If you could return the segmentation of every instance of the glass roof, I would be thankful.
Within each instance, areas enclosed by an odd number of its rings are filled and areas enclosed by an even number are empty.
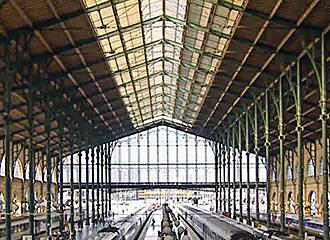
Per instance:
[[[213,78],[220,65],[230,39],[234,31],[240,12],[233,9],[239,9],[245,6],[245,0],[224,0],[220,6],[216,0],[125,0],[83,0],[108,64],[112,73],[119,92],[130,115],[131,120],[136,128],[160,119],[177,123],[190,127],[196,119]]]

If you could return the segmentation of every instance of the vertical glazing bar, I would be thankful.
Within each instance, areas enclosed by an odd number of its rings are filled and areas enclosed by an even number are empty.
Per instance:
[[[301,85],[300,64],[300,60],[298,57],[297,62],[297,76],[296,103],[296,111],[297,129],[296,127],[297,135],[297,146],[298,176],[299,180],[298,181],[298,187],[299,209],[299,237],[304,240],[304,209],[303,203],[304,201],[303,196],[304,176],[304,156],[303,154],[302,135],[303,128],[302,123],[302,110]]]
[[[247,165],[246,163],[247,175],[247,187],[246,192],[247,210],[247,224],[250,225],[251,225],[251,221],[250,202],[250,168],[249,170],[250,162],[250,156],[249,147],[250,149],[249,142],[249,118],[248,113],[246,110],[246,115],[245,124],[246,124],[245,128],[246,134],[245,132],[246,140],[245,138],[246,152],[246,159]]]
[[[47,221],[46,230],[48,239],[52,238],[51,237],[51,185],[52,177],[51,179],[52,163],[52,155],[50,147],[50,142],[51,122],[51,104],[49,98],[50,97],[47,97],[46,102],[46,122],[45,126],[47,138],[46,150],[47,166],[47,217]]]
[[[233,130],[232,135],[232,142],[233,160],[233,182],[232,180],[233,184],[233,218],[236,219],[236,147],[235,130],[235,125],[232,130]]]
[[[96,195],[97,199],[97,220],[99,223],[100,219],[100,146],[98,145],[96,150],[97,152],[96,151],[97,165],[96,163],[97,167],[97,191]]]
[[[89,195],[89,139],[87,136],[86,141],[85,151],[86,167],[86,226],[90,226],[90,217],[89,200],[90,202]]]
[[[60,166],[60,232],[62,233],[64,230],[64,214],[63,191],[64,193],[63,184],[63,180],[64,182],[63,176],[64,172],[63,171],[63,136],[64,134],[63,123],[60,121],[58,122],[60,135],[59,144],[60,150],[59,148],[60,154],[59,152]],[[33,193],[34,195],[34,191],[33,189]],[[33,155],[32,157],[34,157]]]
[[[271,215],[270,210],[271,212],[270,205],[270,198],[271,178],[271,167],[270,150],[269,131],[269,98],[268,93],[269,95],[269,90],[266,90],[265,97],[265,158],[267,166],[267,176],[266,195],[267,193],[266,200],[267,222],[267,226],[270,227],[271,225]]]
[[[74,216],[74,124],[75,123],[71,122],[70,133],[70,141],[71,145],[70,154],[70,181],[71,199],[70,214],[70,218],[71,230],[70,228],[71,237],[74,238],[75,236]]]
[[[12,89],[12,76],[6,76],[4,86],[4,115],[3,117],[5,121],[5,180],[6,178],[5,184],[6,188],[5,209],[6,213],[5,216],[5,232],[6,240],[11,240],[11,173],[10,169],[11,155],[11,142],[12,138],[11,133],[11,118],[10,113],[12,105],[11,101]],[[6,74],[9,74],[10,68],[10,60],[9,51],[10,43],[6,41],[5,46],[5,58]]]
[[[326,34],[322,33],[321,38],[321,84],[320,103],[321,111],[322,133],[322,141],[321,139],[322,147],[323,169],[323,235],[323,239],[328,240],[329,238],[329,205],[328,200],[329,202],[328,195],[328,159],[327,134],[327,120],[328,116],[327,105],[327,83],[326,68],[327,70],[326,61],[326,44],[325,35]]]
[[[228,129],[227,136],[227,175],[228,187],[227,191],[228,197],[228,209],[229,217],[232,217],[231,200],[231,182],[230,175],[231,167],[230,169],[231,162],[230,164],[231,159],[230,140],[230,132]]]
[[[92,170],[92,193],[91,191],[92,195],[92,223],[94,226],[95,222],[95,183],[94,185],[95,181],[95,147],[94,145],[91,149],[91,154]]]
[[[219,210],[219,205],[218,207],[219,201],[219,194],[218,177],[218,154],[219,156],[218,151],[218,142],[214,142],[214,149],[215,165],[215,209],[217,214]]]
[[[82,145],[81,138],[81,134],[82,133],[78,132],[78,143],[79,147],[78,158],[78,180],[79,196],[78,194],[79,207],[78,212],[79,210],[79,229],[83,228],[82,227],[83,222],[82,209],[82,184],[81,186],[82,178],[82,156],[81,143]]]
[[[254,143],[255,161],[255,196],[256,208],[255,206],[256,212],[256,221],[259,221],[259,156],[258,137],[258,108],[257,103],[255,103],[254,110]]]
[[[29,170],[29,233],[31,236],[32,240],[36,239],[35,238],[34,227],[34,218],[35,204],[34,187],[35,178],[34,174],[35,164],[33,142],[34,123],[33,118],[34,111],[33,110],[33,104],[34,106],[33,97],[34,94],[33,89],[33,71],[32,73],[33,68],[32,64],[30,64],[29,69],[29,79],[28,100],[28,112],[29,134],[28,148]],[[64,224],[62,223],[64,222],[60,222],[60,229],[61,227],[61,223]],[[61,190],[63,192],[62,187]]]
[[[280,230],[284,232],[285,230],[285,168],[284,147],[284,143],[283,114],[283,82],[282,77],[280,77],[279,82],[279,142],[280,150],[279,155],[280,153],[279,159],[280,157],[281,171],[280,192],[280,204],[281,214],[280,223],[281,227]]]
[[[241,119],[239,119],[238,126],[238,139],[239,157],[239,194],[239,204],[240,216],[239,218],[240,222],[243,222],[243,189],[242,172],[242,138]]]

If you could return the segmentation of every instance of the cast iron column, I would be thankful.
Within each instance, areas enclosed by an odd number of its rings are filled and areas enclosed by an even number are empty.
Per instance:
[[[81,142],[81,134],[79,131],[78,136],[78,143],[79,147],[78,160],[78,183],[79,193],[78,197],[79,201],[79,226],[78,224],[79,229],[81,229],[83,224],[82,207],[82,187],[81,183],[82,179],[82,161]]]
[[[227,143],[225,139],[225,134],[223,137],[223,145],[222,149],[223,161],[223,180],[224,178],[223,187],[224,192],[223,196],[224,200],[223,201],[223,210],[225,213],[227,209],[226,198],[227,194],[226,196],[226,145],[227,147],[226,143]]]
[[[258,137],[258,114],[257,103],[255,103],[254,110],[254,143],[255,161],[255,190],[256,214],[256,221],[259,221],[259,156]]]
[[[35,198],[34,194],[35,188],[34,186],[35,178],[34,174],[35,170],[35,164],[33,142],[34,123],[33,118],[34,111],[33,108],[33,103],[34,105],[33,98],[34,93],[33,90],[33,68],[32,64],[30,64],[29,69],[29,80],[28,99],[28,112],[29,134],[28,148],[29,170],[29,233],[31,236],[32,240],[36,239],[35,238],[34,227]]]
[[[109,181],[108,186],[109,202],[109,217],[112,215],[110,215],[111,213],[111,158],[113,149],[112,148],[112,143],[111,145],[109,141],[108,146],[108,175]]]
[[[236,219],[236,151],[235,134],[235,126],[233,126],[232,139],[233,158],[233,218]]]
[[[75,123],[71,122],[70,133],[71,148],[70,157],[71,161],[70,170],[71,175],[70,173],[71,179],[70,179],[71,197],[71,201],[70,214],[70,218],[71,230],[70,228],[72,238],[75,238],[75,234],[74,217],[74,154],[73,156],[74,152],[74,124]]]
[[[327,105],[327,83],[326,68],[327,70],[326,61],[326,44],[325,35],[326,34],[322,33],[321,40],[321,86],[320,100],[321,114],[320,116],[322,124],[322,141],[321,139],[322,147],[323,169],[323,235],[324,235],[323,239],[328,240],[329,238],[329,215],[328,210],[329,212],[328,200],[329,202],[328,195],[328,162],[327,131],[327,120],[328,116]]]
[[[219,199],[219,194],[218,177],[218,142],[215,142],[214,149],[215,147],[214,151],[215,159],[215,201],[216,205],[215,208],[217,214],[219,209],[218,203]]]
[[[218,148],[219,161],[218,165],[219,169],[218,168],[219,176],[219,188],[220,186],[219,195],[219,210],[222,211],[223,211],[222,200],[223,202],[222,195],[222,187],[223,189],[222,182],[222,172],[221,174],[222,166],[222,151],[223,141],[221,144],[219,141]]]
[[[247,174],[247,187],[246,191],[247,197],[246,196],[247,206],[247,224],[250,225],[251,225],[251,221],[250,202],[250,171],[249,167],[250,165],[250,161],[249,142],[249,118],[248,113],[246,110],[246,115],[245,124],[246,122],[245,131],[246,131],[245,135],[246,139],[245,138],[246,152],[246,158],[247,166],[246,164]]]
[[[101,204],[102,220],[103,222],[105,218],[104,203],[104,144],[102,144],[101,147]]]
[[[10,43],[6,41],[5,46],[5,65],[6,69],[5,74],[9,75],[5,76],[4,87],[4,113],[3,117],[5,121],[5,143],[4,141],[5,149],[5,175],[6,183],[5,181],[6,191],[6,197],[5,201],[6,203],[5,208],[6,206],[5,221],[5,232],[6,240],[10,240],[11,238],[11,180],[11,169],[10,165],[11,155],[11,142],[12,138],[11,133],[11,118],[10,113],[12,105],[11,101],[12,89],[12,81],[15,75],[11,75],[10,70],[10,63],[9,54]]]
[[[51,239],[51,184],[52,178],[51,180],[52,163],[52,159],[50,145],[50,141],[51,121],[51,103],[48,96],[47,96],[46,101],[46,125],[45,123],[46,135],[47,139],[46,144],[46,148],[47,168],[47,223],[46,227],[47,235],[48,239]]]
[[[267,180],[266,191],[267,197],[266,201],[267,207],[266,205],[267,213],[267,226],[269,227],[271,226],[270,199],[271,179],[271,167],[270,150],[269,131],[269,98],[268,93],[269,95],[269,90],[266,90],[265,97],[265,157],[267,165]]]
[[[108,188],[108,148],[107,150],[108,145],[106,142],[104,145],[104,177],[105,177],[104,182],[104,190],[105,200],[104,198],[105,204],[104,208],[105,218],[109,217],[108,216],[108,196],[107,192]]]
[[[86,141],[85,151],[86,171],[86,226],[90,226],[90,219],[89,202],[89,139],[87,136]]]
[[[281,214],[280,223],[281,227],[280,230],[285,233],[285,168],[284,147],[284,140],[285,136],[284,136],[283,115],[283,85],[282,87],[283,81],[281,76],[279,79],[279,140],[280,150],[279,155],[280,153],[279,159],[280,157],[281,171],[280,192],[281,203],[280,204]]]
[[[60,151],[59,155],[60,163],[60,232],[62,233],[64,230],[64,213],[63,194],[63,137],[64,133],[63,124],[60,119],[60,121],[58,121],[60,136],[59,143]]]
[[[96,150],[97,156],[96,155],[97,159],[97,195],[96,193],[97,199],[97,221],[101,220],[100,219],[100,146],[98,145]]]
[[[242,186],[243,188],[242,175],[242,134],[241,123],[241,119],[239,119],[238,126],[238,138],[239,156],[239,177],[240,181],[239,188],[239,200],[240,212],[240,216],[239,218],[240,222],[243,222],[243,206],[242,201],[243,195],[243,191]]]
[[[228,207],[229,217],[232,217],[231,210],[231,191],[230,170],[230,157],[231,159],[230,153],[231,155],[230,146],[230,129],[228,129],[227,136],[227,165],[228,165],[227,169],[227,173],[228,189],[228,193],[227,191],[228,197]]]
[[[95,147],[93,144],[93,147],[91,149],[91,153],[92,169],[92,223],[94,226],[95,222],[95,183],[94,185],[95,181]]]
[[[296,130],[297,134],[297,146],[298,176],[299,180],[298,181],[298,187],[299,209],[299,237],[304,240],[304,205],[303,207],[304,199],[303,189],[304,185],[304,158],[302,138],[303,125],[302,124],[302,110],[301,85],[300,64],[300,60],[298,57],[297,62],[297,74],[296,103],[296,114],[297,126]]]

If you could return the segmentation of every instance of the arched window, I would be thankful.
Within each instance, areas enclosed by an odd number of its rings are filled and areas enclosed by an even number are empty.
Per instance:
[[[4,155],[1,161],[1,171],[0,175],[3,176],[5,176],[5,158]]]
[[[14,173],[14,178],[24,179],[23,178],[22,164],[21,163],[18,159],[15,164]]]
[[[35,177],[35,180],[40,181],[44,180],[42,178],[42,171],[39,165],[37,168],[37,169]]]
[[[292,180],[293,178],[293,169],[291,165],[289,164],[288,163],[287,170],[287,174],[288,180]]]
[[[314,176],[315,174],[315,167],[312,159],[311,158],[308,162],[308,166],[307,173],[308,176]]]
[[[317,211],[316,205],[317,203],[317,197],[315,192],[313,191],[311,191],[309,195],[309,199],[311,214],[312,216],[316,215]]]

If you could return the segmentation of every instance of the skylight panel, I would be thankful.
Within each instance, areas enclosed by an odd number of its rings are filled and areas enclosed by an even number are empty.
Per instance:
[[[149,121],[155,121],[154,116],[164,120],[166,115],[173,121],[173,117],[185,120],[179,123],[192,122],[197,117],[198,109],[203,101],[203,97],[208,91],[207,85],[211,84],[213,78],[220,65],[240,13],[234,9],[243,8],[244,0],[225,0],[227,4],[233,4],[233,9],[226,8],[214,2],[198,0],[191,1],[185,0],[129,0],[125,1],[95,0],[82,0],[85,6],[94,27],[95,32],[120,94],[134,126],[140,126]]]

